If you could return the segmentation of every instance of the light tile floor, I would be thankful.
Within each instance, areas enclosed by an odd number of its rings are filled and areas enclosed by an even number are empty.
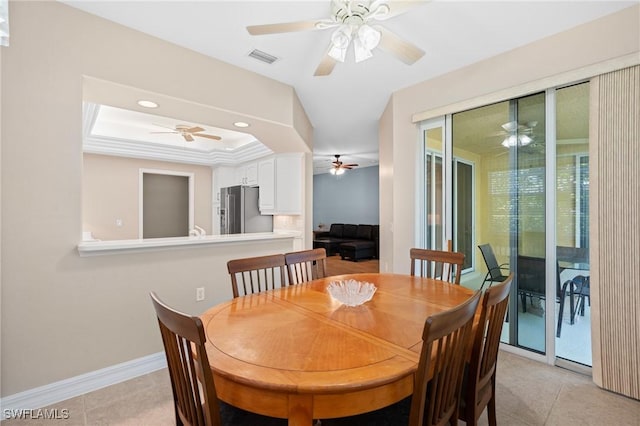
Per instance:
[[[516,355],[500,351],[497,378],[497,415],[498,425],[529,426],[533,425],[586,426],[591,425],[640,426],[640,402],[598,388],[589,377],[526,359]],[[46,425],[106,425],[159,426],[175,424],[169,378],[165,369],[74,398],[47,408],[69,409],[69,420],[4,420],[1,426]],[[480,425],[487,425],[487,420],[485,412],[480,418]]]

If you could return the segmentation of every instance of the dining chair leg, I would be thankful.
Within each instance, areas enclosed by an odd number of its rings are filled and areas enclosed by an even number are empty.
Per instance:
[[[496,409],[495,396],[496,398],[495,379],[495,371],[491,381],[492,391],[492,396],[487,405],[488,422],[490,426],[497,426]]]

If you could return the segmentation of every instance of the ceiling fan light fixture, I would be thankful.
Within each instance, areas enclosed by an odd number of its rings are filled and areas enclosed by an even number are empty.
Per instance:
[[[352,31],[349,25],[342,25],[332,34],[331,39],[333,47],[340,49],[346,49],[351,41],[352,35]]]
[[[527,135],[521,135],[518,137],[520,146],[525,146],[530,144],[533,140],[532,138]]]
[[[527,135],[511,135],[505,138],[501,144],[506,148],[517,147],[515,146],[520,146],[520,147],[529,145],[534,139]]]
[[[338,176],[343,174],[345,173],[345,169],[336,167],[332,167],[329,171],[330,174]]]
[[[331,45],[329,50],[328,55],[334,59],[340,62],[344,62],[346,58],[347,49],[351,41],[352,37],[352,31],[350,25],[342,25],[332,34],[331,39]]]
[[[341,62],[345,62],[346,56],[347,48],[341,49],[334,46],[331,46],[328,53],[329,56],[337,61]]]
[[[503,146],[506,148],[515,147],[517,144],[517,139],[515,135],[511,135],[509,136],[503,140],[502,145]]]
[[[357,37],[354,41],[355,62],[358,63],[368,59],[372,57],[373,55],[370,49],[367,49]]]
[[[357,35],[357,39],[362,45],[366,49],[370,51],[378,46],[381,38],[381,33],[370,26],[363,23],[358,30]]]

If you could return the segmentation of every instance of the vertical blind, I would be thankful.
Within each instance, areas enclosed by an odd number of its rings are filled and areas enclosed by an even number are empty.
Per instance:
[[[591,280],[593,343],[593,382],[604,388],[640,400],[640,175],[640,65],[629,68],[596,77],[591,81],[590,157],[592,162],[592,196],[590,201],[591,217],[590,232],[592,237],[591,264]]]

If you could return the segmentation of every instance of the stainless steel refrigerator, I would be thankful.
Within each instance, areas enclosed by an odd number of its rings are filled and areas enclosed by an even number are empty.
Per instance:
[[[273,215],[261,215],[259,209],[259,191],[257,187],[235,186],[230,187],[221,188],[220,227],[220,234],[227,234],[269,232],[273,231]]]

